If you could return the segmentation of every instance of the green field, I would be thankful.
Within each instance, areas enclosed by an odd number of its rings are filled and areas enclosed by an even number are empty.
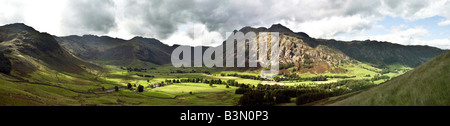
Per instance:
[[[256,71],[227,71],[217,68],[175,68],[169,65],[163,65],[147,71],[129,71],[120,66],[108,65],[103,66],[109,71],[91,73],[77,74],[61,73],[45,68],[36,71],[30,74],[28,78],[20,79],[11,77],[3,74],[0,79],[0,105],[72,105],[77,106],[81,105],[96,106],[136,105],[151,106],[183,106],[187,105],[200,106],[230,106],[237,105],[242,94],[235,94],[235,90],[239,88],[238,86],[230,86],[227,88],[226,84],[216,84],[183,82],[181,83],[169,83],[169,85],[153,88],[148,86],[157,83],[164,83],[168,80],[194,79],[221,80],[225,82],[233,80],[241,84],[248,85],[254,88],[260,84],[265,85],[280,85],[287,86],[310,85],[313,87],[322,84],[326,84],[333,83],[344,80],[355,80],[370,79],[375,75],[380,74],[381,69],[376,68],[363,63],[347,65],[340,66],[348,72],[339,74],[329,73],[320,74],[306,73],[296,75],[303,78],[323,76],[353,76],[350,78],[330,78],[326,81],[282,81],[276,82],[272,79],[268,80],[259,80],[229,76],[226,75],[230,74],[257,76],[260,74]],[[404,67],[395,66],[391,69],[397,68],[405,71],[384,73],[391,78],[402,74],[406,71]],[[136,87],[140,85],[145,86],[143,92],[138,92]],[[387,80],[377,80],[373,82],[379,84]],[[132,89],[127,89],[128,84],[132,84]],[[291,103],[279,105],[296,105]],[[188,73],[178,73],[173,71],[179,71]],[[119,90],[115,91],[116,86]]]

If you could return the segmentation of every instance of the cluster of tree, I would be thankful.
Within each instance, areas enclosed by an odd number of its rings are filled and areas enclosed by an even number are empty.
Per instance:
[[[286,95],[278,94],[280,95],[276,95],[275,103],[279,104],[280,103],[289,103],[291,101],[291,97]]]
[[[244,88],[250,88],[250,85],[248,84],[238,83],[237,81],[233,80],[223,81],[220,79],[207,79],[193,78],[190,78],[186,79],[167,79],[163,82],[160,83],[164,83],[164,82],[169,84],[172,83],[201,83],[210,84],[210,86],[213,86],[213,84],[219,84],[226,85],[226,88],[229,88],[229,86],[232,86]],[[242,94],[244,93],[239,93]],[[254,86],[253,87],[254,89]]]
[[[125,70],[127,70],[129,72],[135,71],[136,72],[147,72],[148,70],[152,70],[157,69],[152,67],[153,68],[139,68],[125,67],[120,67],[120,69]]]
[[[189,79],[166,79],[165,82],[170,83],[200,83],[215,84],[226,84],[226,82],[221,80],[222,79],[213,79],[207,80],[209,79],[192,78],[187,78]]]
[[[169,72],[172,73],[204,73],[209,75],[212,74],[208,71],[198,71],[193,69],[191,70],[173,70]]]
[[[363,80],[343,80],[331,83],[325,84],[317,84],[316,86],[323,89],[331,89],[329,90],[338,89],[345,89],[350,91],[348,92],[351,92],[366,89],[375,86],[375,84],[369,80],[367,79]]]
[[[386,75],[381,75],[381,76],[377,74],[378,75],[376,75],[370,80],[375,81],[383,79],[387,80],[391,78],[390,77]]]
[[[252,90],[253,91],[248,91],[244,93],[242,97],[240,99],[238,103],[239,105],[246,106],[268,106],[273,105],[273,96],[270,95],[266,93],[265,92]]]
[[[302,78],[296,74],[295,73],[293,74],[283,74],[283,76],[279,78],[283,80],[281,81],[289,80],[290,81],[297,80],[301,80]]]
[[[383,70],[379,73],[382,74],[386,74],[392,71],[386,68],[385,69],[381,69]]]
[[[301,105],[312,102],[323,99],[327,98],[331,96],[329,92],[318,92],[314,93],[310,93],[297,96],[296,101],[295,100],[296,105]]]
[[[342,79],[349,78],[354,78],[357,76],[353,76],[341,75],[323,75],[327,78],[344,78]]]
[[[296,104],[300,105],[308,103],[330,97],[335,96],[346,94],[352,92],[367,89],[376,85],[369,80],[343,80],[335,82],[326,84],[304,84],[293,86],[271,85],[263,85],[259,84],[256,88],[252,89],[253,88],[240,88],[236,90],[236,94],[244,94],[240,99],[245,101],[251,97],[255,97],[250,94],[248,95],[244,95],[248,92],[256,91],[265,92],[264,105],[268,105],[270,103],[284,103],[291,102],[290,98],[296,98]],[[249,102],[243,102],[246,104],[239,104],[242,105],[260,105],[262,101],[258,101],[258,102],[254,104],[250,104]],[[272,97],[269,99],[275,99],[270,101],[269,102],[267,97]]]
[[[235,90],[235,94],[244,94],[249,91],[253,91],[253,89],[249,88],[241,88],[243,87],[239,88]]]
[[[152,75],[146,75],[136,74],[137,76],[142,77],[150,77],[154,78],[156,76]]]
[[[322,75],[318,76],[312,77],[303,77],[303,78],[298,76],[294,77],[289,76],[287,77],[284,76],[280,77],[276,77],[273,79],[277,82],[284,81],[295,81],[293,80],[298,81],[327,81],[327,77]]]
[[[227,74],[221,73],[221,76],[230,76],[242,78],[246,79],[261,80],[267,81],[269,79],[263,78],[260,77],[262,76],[258,76],[246,75],[242,75],[235,73],[231,74]]]
[[[227,83],[227,85],[238,87],[243,88],[250,88],[250,84],[238,83],[237,81],[233,80],[228,80]]]

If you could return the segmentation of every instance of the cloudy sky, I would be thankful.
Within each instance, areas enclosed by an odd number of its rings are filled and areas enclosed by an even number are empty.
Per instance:
[[[137,36],[156,38],[168,44],[198,45],[202,44],[193,38],[192,31],[201,31],[204,35],[217,37],[222,40],[226,33],[245,26],[260,27],[269,27],[273,24],[279,23],[297,32],[302,31],[315,38],[319,38],[343,40],[372,40],[387,41],[407,45],[426,45],[438,47],[444,49],[450,49],[450,0],[298,0],[253,0],[249,1],[235,0],[112,0],[0,0],[0,25],[21,22],[31,26],[40,31],[59,36],[88,34],[103,35],[127,39]]]

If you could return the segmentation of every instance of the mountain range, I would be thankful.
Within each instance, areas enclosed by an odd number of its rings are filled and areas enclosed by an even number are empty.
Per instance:
[[[7,66],[11,66],[11,69],[23,74],[31,70],[36,69],[33,63],[41,63],[50,68],[70,72],[80,72],[87,68],[96,69],[101,69],[95,64],[98,63],[125,66],[136,66],[143,67],[151,65],[159,65],[170,64],[170,59],[172,51],[180,45],[169,46],[156,39],[151,38],[135,37],[129,40],[104,36],[88,35],[78,36],[74,35],[61,37],[51,35],[47,33],[41,33],[30,27],[24,24],[18,23],[0,26],[1,53],[0,58],[9,59],[10,62],[2,60],[2,71],[10,71]],[[282,69],[296,69],[293,71],[304,73],[308,72],[317,73],[331,72],[332,73],[341,73],[345,70],[338,69],[338,65],[360,61],[381,68],[387,65],[396,64],[415,67],[425,62],[445,51],[434,47],[424,46],[407,46],[387,42],[369,41],[349,41],[351,42],[333,40],[319,39],[312,38],[305,33],[301,32],[295,32],[284,26],[279,24],[275,24],[268,28],[261,27],[259,28],[245,27],[238,30],[245,33],[250,31],[257,32],[280,32],[280,62]]]
[[[131,91],[118,92],[121,96],[111,92],[125,89],[125,85],[132,83],[147,85],[158,83],[167,79],[182,77],[200,77],[215,78],[220,76],[205,74],[212,70],[217,74],[225,70],[230,71],[237,70],[246,72],[249,68],[216,69],[212,68],[199,72],[194,68],[188,71],[194,73],[183,75],[187,70],[182,68],[174,74],[170,64],[171,54],[176,47],[189,45],[176,45],[170,46],[156,39],[151,38],[135,37],[128,40],[106,36],[86,35],[56,36],[38,31],[31,27],[21,23],[16,23],[0,26],[0,105],[84,105],[88,103],[120,104],[134,105],[148,102],[147,97],[156,100],[181,100],[176,98],[165,96],[161,98],[161,92],[152,92],[157,94],[143,97],[143,94],[136,94]],[[444,50],[427,46],[407,46],[387,42],[369,41],[342,41],[313,38],[302,32],[295,32],[279,24],[275,24],[268,28],[262,27],[257,28],[245,27],[235,31],[240,31],[246,33],[250,31],[259,32],[279,32],[280,45],[279,50],[281,73],[311,73],[316,74],[329,73],[342,75],[350,71],[356,72],[357,79],[369,79],[377,74],[383,74],[380,69],[387,69],[393,66],[417,67],[416,69],[401,76],[386,82],[392,84],[382,84],[377,90],[387,91],[391,93],[399,90],[396,86],[406,83],[420,82],[418,87],[406,85],[407,89],[412,92],[422,87],[433,86],[426,83],[431,83],[446,91],[445,85],[448,69],[448,52],[443,55]],[[151,73],[130,71],[126,74],[124,68],[154,68]],[[235,75],[248,78],[242,80],[255,85],[263,81],[247,79],[253,77],[246,75]],[[396,102],[401,98],[412,94],[400,94],[395,97]],[[353,69],[348,66],[357,66],[371,70]],[[448,96],[440,90],[438,99]],[[354,99],[364,100],[366,96],[361,94]],[[219,90],[214,86],[202,87],[202,88],[214,90]],[[246,48],[247,58],[249,50],[258,50],[258,48]],[[226,90],[235,90],[237,86],[233,89],[221,85]],[[196,97],[198,96],[189,94],[181,97]],[[439,54],[443,54],[432,61],[428,61]],[[229,78],[223,73],[222,79]],[[139,102],[126,102],[122,99]],[[437,76],[437,80],[433,80],[433,76]],[[408,101],[414,103],[421,102],[420,101]],[[268,37],[259,35],[256,37]],[[208,47],[202,47],[204,51]],[[385,90],[381,88],[391,87]],[[135,99],[131,100],[131,94]],[[199,71],[204,69],[198,67]],[[341,105],[348,105],[346,102]],[[226,55],[236,57],[236,55]],[[390,87],[385,85],[395,85]]]

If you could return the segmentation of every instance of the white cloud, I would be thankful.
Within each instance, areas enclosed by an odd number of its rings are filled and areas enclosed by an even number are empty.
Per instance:
[[[450,37],[448,38],[438,39],[424,40],[425,37],[430,36],[430,32],[426,29],[422,27],[420,27],[410,28],[404,25],[399,25],[401,26],[394,26],[390,28],[386,34],[380,35],[367,35],[363,34],[355,35],[344,36],[340,36],[332,37],[335,39],[348,41],[355,40],[368,40],[386,41],[399,44],[406,45],[427,45],[437,47],[444,49],[450,49]]]
[[[429,31],[421,27],[411,28],[409,28],[404,25],[399,25],[401,26],[395,26],[389,29],[388,33],[380,35],[363,35],[365,34],[360,35],[344,36],[339,36],[335,37],[336,39],[347,40],[347,41],[354,40],[366,40],[366,39],[383,41],[387,41],[406,45],[414,43],[414,41],[416,41],[421,38],[425,37],[429,35]]]
[[[439,26],[448,26],[450,22],[450,0],[410,0],[406,1],[390,0],[372,0],[368,1],[356,0],[312,0],[290,1],[268,0],[251,1],[233,0],[228,1],[216,0],[167,0],[163,1],[157,0],[150,1],[132,0],[102,0],[90,1],[84,0],[80,2],[76,0],[1,0],[0,5],[0,25],[18,22],[22,22],[35,28],[40,31],[56,35],[89,34],[108,35],[128,39],[134,36],[153,37],[169,44],[187,44],[200,45],[189,37],[187,25],[204,26],[208,35],[215,36],[221,35],[223,37],[225,33],[244,26],[267,27],[275,23],[280,23],[296,31],[302,31],[314,37],[327,38],[335,38],[341,34],[349,34],[358,35],[352,38],[367,38],[363,32],[377,27],[376,22],[387,16],[398,17],[409,20],[416,20],[436,16],[446,17],[445,21],[439,22]],[[403,29],[396,32],[392,31],[370,39],[396,40],[406,44],[410,43],[407,36],[416,32],[424,32],[417,28]],[[403,35],[402,37],[388,34]],[[422,38],[414,37],[414,39],[420,40]]]
[[[421,41],[417,41],[414,43],[412,44],[417,45],[427,45],[437,47],[439,47],[443,49],[450,49],[450,38],[446,38],[442,39],[437,39],[429,40]]]
[[[445,20],[438,23],[438,26],[445,26],[450,25],[450,18],[449,20]]]
[[[61,30],[59,28],[60,23],[61,25],[61,20],[60,16],[64,6],[58,6],[60,5],[64,5],[66,1],[60,0],[43,0],[39,1],[33,0],[20,0],[22,1],[14,0],[3,0],[0,4],[0,24],[18,23],[17,22],[25,23],[32,26],[36,29],[42,31],[48,32],[54,34],[60,35]],[[50,6],[51,5],[57,5],[55,6]]]
[[[177,44],[185,45],[200,46],[216,46],[221,45],[224,39],[220,33],[216,31],[209,31],[209,30],[206,26],[206,25],[198,23],[197,24],[187,23],[189,24],[185,24],[181,25],[177,31],[166,39],[162,40],[163,41],[170,45]]]
[[[291,21],[279,21],[283,23],[281,24],[286,24],[287,26],[288,27],[295,31],[302,31],[313,37],[320,38],[329,38],[335,36],[340,33],[354,33],[369,29],[371,28],[374,21],[376,21],[374,17],[363,17],[360,15],[353,15],[351,16],[335,16],[324,18],[320,20],[316,20],[301,22],[303,23],[298,23]]]

